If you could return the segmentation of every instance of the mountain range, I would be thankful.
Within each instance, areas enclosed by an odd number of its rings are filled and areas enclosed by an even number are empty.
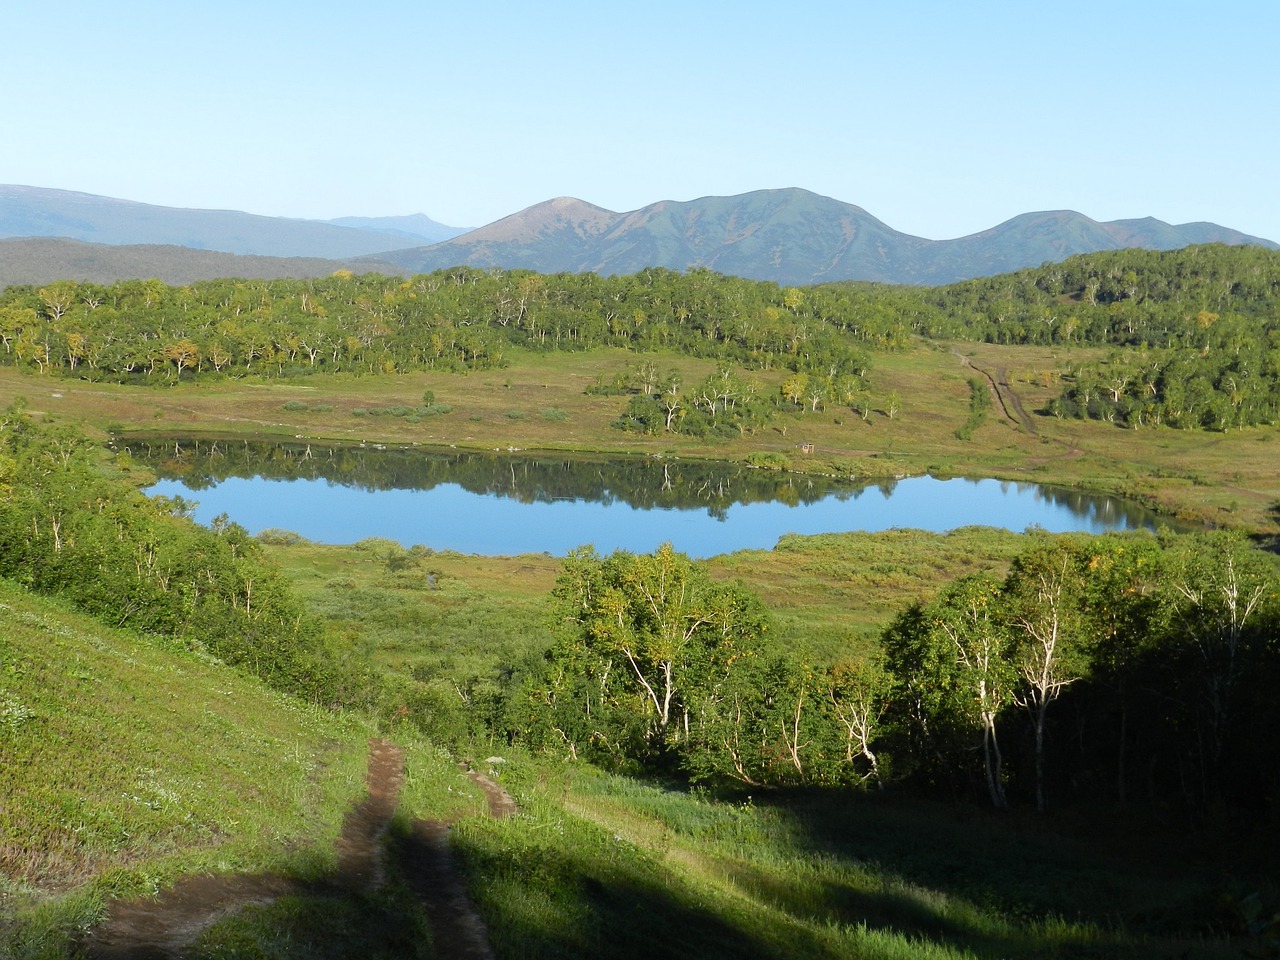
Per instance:
[[[110,245],[168,245],[244,255],[341,259],[436,243],[467,231],[439,224],[420,214],[402,217],[351,217],[325,221],[262,216],[237,211],[172,208],[64,190],[0,184],[0,238],[35,237],[59,237]]]
[[[1006,272],[1083,253],[1131,247],[1169,250],[1200,243],[1255,244],[1278,250],[1276,243],[1206,222],[1173,225],[1151,218],[1098,222],[1072,210],[1027,213],[970,236],[936,242],[896,231],[862,208],[796,188],[762,190],[735,196],[659,202],[621,214],[569,197],[548,200],[473,231],[441,225],[421,214],[402,217],[348,217],[325,221],[265,217],[240,212],[170,208],[59,190],[0,184],[0,238],[15,238],[0,242],[0,283],[38,283],[61,277],[99,280],[143,274],[185,283],[218,269],[212,276],[314,276],[342,267],[370,272],[421,273],[463,264],[484,268],[524,268],[544,273],[587,272],[627,275],[652,266],[678,270],[703,267],[722,273],[794,286],[846,279],[931,285]],[[193,260],[191,250],[241,255],[230,261]],[[38,249],[18,238],[46,238]],[[125,252],[135,245],[146,245],[145,255]]]

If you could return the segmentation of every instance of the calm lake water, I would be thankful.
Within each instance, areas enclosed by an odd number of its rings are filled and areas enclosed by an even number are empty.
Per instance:
[[[128,444],[129,451],[163,478],[149,492],[198,502],[193,516],[204,524],[223,512],[255,534],[269,528],[290,530],[321,543],[351,543],[367,537],[385,537],[403,544],[493,556],[545,551],[556,556],[588,543],[604,554],[620,549],[646,553],[667,541],[692,556],[703,557],[748,548],[771,549],[782,535],[914,528],[939,532],[970,525],[1097,533],[1155,526],[1156,518],[1142,508],[1111,498],[1026,483],[921,477],[868,485],[780,474],[733,465],[650,459],[595,460],[563,457],[528,457],[261,444],[168,441]]]

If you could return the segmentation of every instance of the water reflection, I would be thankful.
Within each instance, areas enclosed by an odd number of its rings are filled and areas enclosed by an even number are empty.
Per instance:
[[[224,512],[252,531],[282,527],[322,542],[352,542],[372,535],[476,554],[562,553],[588,542],[604,553],[617,549],[647,551],[668,540],[691,555],[706,556],[746,548],[771,548],[781,535],[911,527],[939,531],[970,525],[1098,532],[1155,526],[1155,517],[1141,508],[1109,497],[1009,481],[912,478],[861,484],[835,478],[792,475],[731,464],[648,458],[602,459],[227,441],[130,441],[124,448],[163,478],[152,492],[199,501],[196,518],[205,523]]]

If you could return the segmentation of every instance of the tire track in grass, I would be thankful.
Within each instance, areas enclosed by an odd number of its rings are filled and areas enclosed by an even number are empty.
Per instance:
[[[366,798],[346,816],[337,846],[338,868],[333,876],[318,883],[306,883],[279,875],[200,875],[184,878],[154,898],[111,903],[104,919],[78,945],[89,960],[181,960],[206,928],[248,906],[267,905],[284,896],[336,897],[375,890],[385,882],[384,836],[396,810],[404,780],[404,750],[388,740],[370,740]],[[482,921],[468,900],[449,849],[447,821],[419,819],[412,824],[409,837],[398,845],[402,870],[429,921],[439,955],[468,960],[490,960],[493,956]],[[467,769],[467,775],[484,790],[491,817],[513,816],[517,808],[509,795],[490,779]]]

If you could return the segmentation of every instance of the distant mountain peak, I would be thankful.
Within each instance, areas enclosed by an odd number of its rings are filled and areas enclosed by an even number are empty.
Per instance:
[[[548,240],[567,233],[580,239],[597,236],[605,232],[617,221],[619,214],[572,197],[558,197],[537,204],[463,235],[469,242],[490,243],[525,243],[541,240]],[[460,237],[450,243],[459,242]]]
[[[987,230],[958,239],[935,241],[898,232],[860,207],[797,187],[768,188],[734,196],[709,196],[687,201],[664,200],[621,214],[570,196],[554,197],[469,232],[437,224],[424,215],[318,221],[263,217],[234,211],[180,210],[45,188],[0,185],[0,237],[64,237],[101,244],[158,244],[232,253],[353,260],[373,271],[429,272],[462,264],[559,272],[635,273],[651,266],[679,270],[702,266],[722,273],[790,285],[850,280],[933,285],[1006,272],[1083,253],[1132,247],[1167,250],[1202,243],[1254,244],[1276,249],[1277,244],[1210,223],[1171,225],[1152,217],[1101,223],[1071,209],[1023,213]]]

